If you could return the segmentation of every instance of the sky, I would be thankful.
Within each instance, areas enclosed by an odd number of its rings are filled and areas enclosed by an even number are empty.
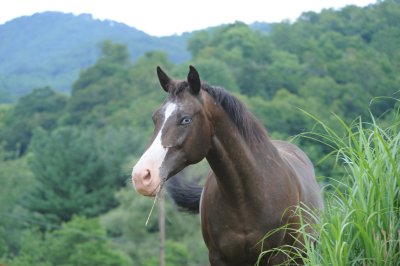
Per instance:
[[[249,24],[256,21],[263,22],[280,22],[284,20],[295,21],[304,11],[312,11],[319,12],[325,8],[331,8],[338,9],[351,4],[359,6],[364,6],[375,3],[376,0],[253,0],[202,0],[198,1],[182,0],[143,0],[139,1],[119,0],[0,0],[0,25],[17,17],[31,15],[38,12],[51,11],[58,11],[77,15],[84,13],[92,14],[94,18],[103,20],[107,19],[123,23],[154,36],[165,36],[187,32],[239,21]]]

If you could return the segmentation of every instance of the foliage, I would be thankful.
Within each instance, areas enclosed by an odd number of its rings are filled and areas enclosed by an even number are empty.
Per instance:
[[[131,60],[136,60],[146,52],[163,49],[174,62],[179,63],[189,59],[189,54],[186,50],[186,41],[190,34],[158,38],[150,36],[145,33],[121,23],[107,20],[102,21],[94,18],[88,14],[76,15],[57,12],[45,12],[15,19],[0,26],[0,35],[2,39],[0,46],[0,103],[16,101],[20,97],[29,93],[32,88],[50,86],[58,91],[67,92],[71,90],[71,85],[78,77],[81,69],[87,68],[98,60],[99,54],[96,45],[105,40],[121,43],[128,48]]]
[[[264,79],[264,73],[266,69],[266,63],[270,62],[271,58],[270,50],[271,46],[270,40],[260,33],[252,30],[248,26],[240,22],[233,24],[219,27],[210,32],[202,31],[195,33],[188,43],[188,48],[192,53],[195,60],[203,58],[212,58],[223,62],[230,67],[231,75],[235,77],[237,85],[242,93],[246,93],[252,95],[257,94],[265,88]]]
[[[104,131],[98,131],[92,128],[80,129],[67,127],[58,129],[51,133],[47,133],[43,131],[37,131],[31,146],[31,152],[30,165],[37,182],[25,199],[23,203],[34,215],[41,222],[57,224],[63,221],[69,221],[74,214],[84,215],[90,217],[96,216],[107,211],[116,206],[116,201],[114,197],[114,192],[124,185],[125,178],[120,168],[128,153],[135,145],[130,130],[105,129]]]
[[[127,71],[129,64],[129,55],[126,47],[122,45],[112,44],[106,41],[101,46],[101,54],[100,58],[96,64],[82,72],[79,79],[73,85],[71,98],[68,104],[68,115],[64,119],[64,123],[71,125],[76,124],[91,124],[93,120],[98,124],[102,122],[102,118],[107,111],[107,105],[113,101],[123,98],[131,83],[131,79]]]
[[[338,187],[328,206],[327,218],[330,222],[323,225],[321,229],[321,245],[328,247],[321,250],[321,264],[328,261],[337,265],[362,263],[378,265],[394,265],[399,262],[400,256],[399,246],[400,242],[399,232],[400,228],[400,163],[399,153],[400,135],[398,128],[400,122],[398,109],[393,124],[393,125],[383,130],[376,121],[369,125],[364,125],[361,121],[353,127],[345,126],[348,136],[344,139],[340,139],[328,130],[326,139],[337,147],[338,154],[344,162],[349,175],[340,183],[344,188]]]
[[[0,29],[24,38],[5,37],[0,48],[15,45],[17,61],[3,60],[0,64],[0,96],[11,100],[33,88],[51,84],[53,89],[46,87],[34,90],[14,104],[0,106],[0,223],[0,258],[8,265],[49,265],[70,264],[103,265],[156,265],[158,261],[158,224],[155,212],[148,226],[144,225],[153,200],[137,196],[131,187],[124,188],[133,164],[144,150],[153,129],[151,113],[162,104],[165,94],[159,85],[155,70],[158,64],[174,77],[185,78],[189,64],[196,65],[204,81],[213,85],[222,85],[241,99],[266,127],[273,138],[287,139],[310,130],[319,134],[294,139],[310,156],[327,191],[326,215],[322,216],[320,245],[309,247],[308,264],[380,264],[383,257],[394,262],[398,255],[394,250],[398,245],[398,178],[398,134],[397,121],[390,120],[393,114],[398,117],[400,78],[399,28],[400,8],[399,2],[386,0],[364,8],[352,6],[337,10],[324,10],[320,13],[306,12],[294,23],[278,22],[265,31],[255,30],[240,22],[183,35],[156,39],[158,46],[149,44],[154,38],[139,32],[140,41],[128,34],[129,27],[107,21],[95,21],[89,16],[62,15],[53,13],[39,14],[2,25]],[[178,215],[167,197],[166,265],[207,265],[207,252],[201,238],[198,217]],[[208,165],[204,163],[186,176],[197,179],[207,175]],[[193,59],[183,64],[175,64],[188,57],[182,46],[186,40]],[[52,90],[64,90],[75,80],[71,93],[68,97]],[[40,29],[43,33],[32,37],[41,18],[47,20]],[[312,119],[304,113],[316,114],[324,124]],[[333,141],[329,146],[324,145],[322,135]],[[333,146],[339,151],[337,157],[331,156]],[[64,51],[64,57],[56,57],[56,51]],[[66,40],[59,31],[71,33]],[[78,34],[85,34],[96,43],[89,41]],[[4,63],[13,74],[7,75]],[[79,76],[76,61],[82,70]],[[49,42],[40,41],[46,35]],[[174,47],[174,56],[168,47]],[[44,60],[45,53],[52,58]],[[22,59],[26,65],[17,64]],[[164,51],[152,51],[161,47]]]
[[[360,120],[353,125],[346,125],[343,120],[339,120],[347,133],[344,138],[318,119],[319,125],[325,129],[324,134],[316,133],[305,134],[307,137],[321,139],[330,147],[334,149],[334,156],[343,163],[347,171],[346,176],[341,180],[332,180],[326,198],[325,213],[314,227],[320,233],[318,237],[308,233],[304,226],[300,231],[308,241],[316,241],[315,246],[308,243],[304,246],[306,254],[295,248],[293,252],[302,258],[306,265],[397,265],[400,259],[399,247],[400,243],[400,170],[399,157],[400,133],[399,129],[400,121],[400,108],[393,112],[393,121],[390,127],[384,128],[380,127],[378,122],[374,118],[372,123],[364,123]],[[313,212],[306,209],[302,212]]]
[[[223,84],[225,88],[233,92],[239,93],[239,89],[236,83],[236,80],[228,65],[224,62],[220,60],[212,58],[201,58],[194,60],[192,64],[195,65],[197,70],[201,73],[201,77],[204,82],[210,84]],[[187,65],[182,65],[173,71],[178,75],[187,71]]]
[[[117,197],[120,205],[116,208],[102,217],[102,223],[113,238],[113,242],[120,250],[124,250],[132,259],[135,265],[158,265],[159,260],[158,256],[159,252],[159,230],[158,225],[157,212],[153,213],[147,226],[145,224],[149,214],[153,202],[153,198],[146,198],[132,192],[132,188],[128,187],[118,192]],[[174,209],[169,198],[166,198],[166,231],[167,241],[165,245],[166,259],[166,265],[203,265],[207,263],[207,252],[200,236],[200,226],[198,217],[190,216],[183,216]]]
[[[13,253],[18,250],[22,230],[26,225],[26,220],[29,218],[28,211],[19,204],[20,198],[23,197],[27,187],[33,186],[34,180],[33,176],[27,164],[25,159],[19,159],[15,160],[0,160],[0,182],[1,182],[0,191],[0,259],[4,254]],[[6,156],[4,151],[0,149],[0,159],[4,156]]]
[[[10,154],[12,157],[17,156],[21,156],[25,153],[30,141],[35,128],[40,127],[49,131],[53,129],[57,126],[57,120],[63,111],[67,101],[67,96],[56,93],[48,87],[35,89],[31,93],[21,98],[14,108],[10,109],[2,118],[3,122],[6,126],[0,127],[0,137],[4,143],[4,148],[8,151],[14,151],[15,155]]]
[[[28,230],[25,232],[19,257],[15,257],[10,260],[11,265],[19,266],[32,265],[44,266],[63,265],[89,266],[93,265],[116,266],[131,265],[129,259],[121,254],[114,251],[106,236],[106,231],[102,228],[96,220],[91,220],[80,217],[74,217],[70,222],[62,224],[59,229],[45,233],[44,236],[40,231]]]

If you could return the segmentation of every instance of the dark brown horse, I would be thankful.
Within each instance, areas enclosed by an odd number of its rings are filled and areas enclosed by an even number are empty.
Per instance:
[[[289,234],[290,230],[280,230],[262,241],[265,234],[285,225],[296,230],[298,226],[298,217],[291,211],[301,203],[313,209],[323,209],[323,204],[320,190],[316,181],[312,164],[304,152],[294,145],[283,141],[272,141],[257,120],[239,100],[221,88],[203,84],[196,69],[191,65],[187,80],[181,81],[171,79],[158,66],[157,73],[161,86],[168,94],[164,104],[152,115],[155,127],[152,143],[133,168],[132,179],[138,192],[147,196],[155,196],[167,179],[173,176],[190,164],[195,164],[206,158],[212,170],[206,182],[200,198],[200,193],[195,194],[195,209],[200,203],[201,225],[204,239],[209,251],[209,258],[211,265],[254,265],[261,251],[294,244],[296,236]],[[276,265],[288,259],[282,252],[272,256],[266,254],[260,265]],[[178,196],[182,200],[186,195],[182,193]]]

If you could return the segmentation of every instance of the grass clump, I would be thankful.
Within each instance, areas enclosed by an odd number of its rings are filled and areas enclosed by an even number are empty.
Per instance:
[[[321,142],[334,149],[331,155],[336,156],[338,163],[345,168],[346,174],[340,179],[331,179],[329,184],[325,186],[325,210],[323,215],[318,218],[318,222],[313,226],[318,232],[318,236],[309,234],[306,229],[307,225],[302,225],[296,234],[300,234],[307,239],[302,249],[291,247],[291,265],[293,265],[294,257],[300,258],[305,265],[331,265],[335,266],[350,265],[400,265],[400,126],[400,113],[398,109],[393,116],[393,123],[383,129],[375,119],[366,124],[360,120],[350,126],[338,117],[338,120],[346,133],[344,138],[318,119],[318,123],[323,129],[323,133],[309,133],[304,136]],[[311,212],[304,208],[298,208],[302,212]]]

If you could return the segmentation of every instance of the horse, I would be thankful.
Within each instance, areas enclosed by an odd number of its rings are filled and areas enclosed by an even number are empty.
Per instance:
[[[157,74],[160,84],[167,96],[161,107],[153,113],[154,131],[151,143],[132,169],[132,180],[136,191],[142,195],[154,197],[161,191],[165,182],[189,165],[198,163],[205,158],[212,169],[200,193],[196,188],[183,190],[175,189],[177,202],[184,207],[186,198],[191,211],[200,211],[201,228],[204,241],[208,249],[210,265],[244,266],[257,264],[261,251],[267,251],[258,265],[275,265],[287,262],[289,256],[284,252],[267,252],[289,245],[299,245],[303,240],[290,230],[299,228],[299,216],[294,213],[294,209],[301,204],[315,210],[323,210],[323,202],[320,188],[315,177],[313,164],[304,152],[292,143],[270,139],[266,130],[256,118],[238,98],[227,92],[224,88],[210,85],[201,81],[198,71],[190,65],[187,80],[179,80],[169,77],[158,65]],[[309,216],[303,219],[308,223],[313,222]],[[263,237],[269,232],[274,232],[267,237]],[[277,230],[285,226],[287,230]]]

